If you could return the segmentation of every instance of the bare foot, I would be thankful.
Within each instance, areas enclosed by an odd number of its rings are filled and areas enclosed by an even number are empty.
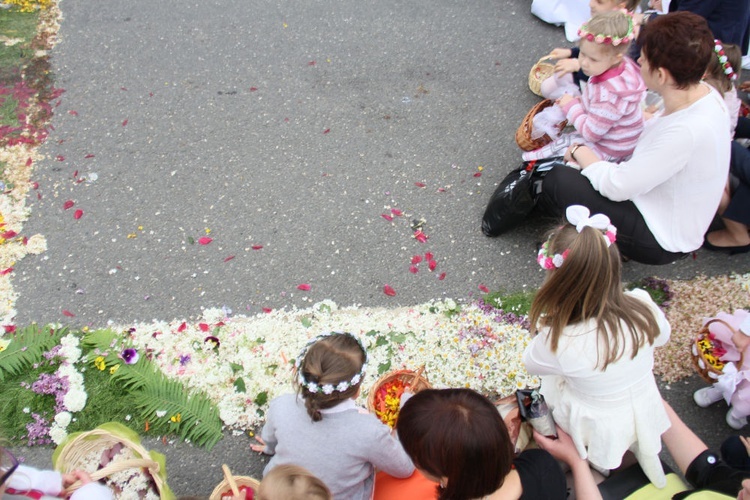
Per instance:
[[[743,239],[742,233],[739,234],[722,229],[723,230],[712,231],[706,235],[706,240],[711,244],[717,247],[733,247],[750,245],[750,236],[745,230]]]

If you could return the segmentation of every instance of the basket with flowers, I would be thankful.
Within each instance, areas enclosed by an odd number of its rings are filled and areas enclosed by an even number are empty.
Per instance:
[[[414,393],[432,387],[424,374],[424,365],[415,372],[411,370],[397,370],[383,375],[375,382],[370,390],[367,401],[368,409],[373,413],[384,423],[393,428],[397,420],[402,396],[407,389]]]
[[[217,485],[211,494],[208,500],[220,500],[229,499],[236,500],[240,499],[247,500],[251,500],[255,498],[255,494],[260,484],[258,481],[251,477],[243,476],[233,476],[230,471],[227,465],[222,465],[225,479]]]
[[[727,327],[731,332],[735,331],[733,327],[726,322],[720,319],[712,319],[703,326],[694,340],[691,350],[693,364],[700,376],[707,382],[712,384],[716,382],[719,377],[723,372],[726,363],[723,357],[727,352],[727,347],[715,334],[710,331],[709,326],[713,323],[720,323]],[[742,363],[742,352],[739,353],[740,358],[736,365],[741,367]]]

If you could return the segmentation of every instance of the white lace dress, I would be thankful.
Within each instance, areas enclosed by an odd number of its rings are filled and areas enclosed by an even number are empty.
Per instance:
[[[613,469],[620,465],[624,453],[629,450],[634,453],[640,465],[652,483],[661,488],[667,483],[658,455],[661,449],[661,435],[670,425],[653,373],[653,349],[668,342],[670,327],[664,315],[644,290],[634,290],[626,293],[647,302],[655,312],[661,331],[653,345],[641,347],[633,360],[628,353],[607,367],[605,371],[597,370],[597,338],[596,325],[594,321],[568,326],[560,340],[556,354],[551,352],[547,341],[548,331],[544,330],[532,341],[523,356],[528,372],[541,376],[542,383],[540,391],[553,411],[553,416],[558,425],[571,436],[581,457],[601,469]],[[628,338],[625,352],[629,353],[631,344]]]

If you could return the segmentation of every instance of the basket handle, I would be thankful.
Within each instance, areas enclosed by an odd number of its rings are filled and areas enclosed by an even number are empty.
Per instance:
[[[92,481],[98,481],[107,477],[115,473],[130,469],[136,469],[147,468],[153,477],[159,473],[159,465],[156,461],[140,458],[142,459],[130,459],[113,462],[106,466],[90,474]],[[82,481],[77,480],[66,488],[63,493],[67,496],[84,485]]]
[[[232,491],[234,497],[239,497],[240,493],[239,489],[232,475],[230,470],[226,464],[222,464],[222,469],[226,479]]]

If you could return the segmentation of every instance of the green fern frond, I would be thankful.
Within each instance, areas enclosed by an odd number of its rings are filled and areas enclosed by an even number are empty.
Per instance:
[[[41,361],[44,353],[58,344],[61,337],[67,333],[67,328],[56,330],[49,327],[40,328],[36,325],[31,325],[14,333],[4,335],[2,339],[10,342],[4,350],[0,351],[0,381],[4,381],[6,377],[18,375],[33,364]]]
[[[110,349],[113,342],[119,335],[119,334],[111,330],[106,329],[102,330],[97,330],[87,333],[83,338],[81,344],[87,349],[95,349],[101,351],[107,351]]]
[[[210,450],[222,437],[222,425],[219,415],[218,410],[203,392],[190,392],[178,381],[165,378],[148,380],[145,385],[132,393],[133,404],[141,410],[143,418],[149,421],[154,431],[173,433],[199,446],[204,446]],[[167,412],[163,417],[158,417],[156,412]],[[176,419],[179,414],[179,421],[173,421],[172,416]]]
[[[112,382],[120,385],[127,390],[136,390],[142,388],[150,381],[160,382],[165,379],[164,375],[150,362],[142,358],[136,364],[130,365],[126,365],[118,358],[116,354],[111,354],[105,358],[108,366],[119,363],[120,365],[116,372],[112,375]]]

